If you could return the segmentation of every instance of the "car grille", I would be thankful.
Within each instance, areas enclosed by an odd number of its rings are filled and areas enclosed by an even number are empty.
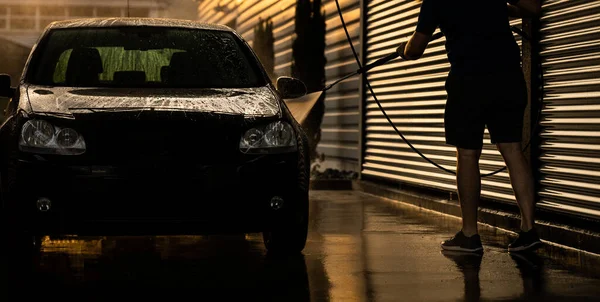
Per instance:
[[[199,165],[224,163],[235,161],[239,155],[238,144],[243,131],[241,122],[227,121],[211,119],[193,121],[181,119],[169,120],[141,119],[139,120],[116,120],[89,122],[81,130],[86,141],[87,149],[86,154],[89,160],[99,163],[137,165],[158,168],[162,163],[170,165],[177,163],[183,163]]]

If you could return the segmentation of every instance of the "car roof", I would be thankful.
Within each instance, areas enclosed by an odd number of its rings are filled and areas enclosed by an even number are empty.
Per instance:
[[[128,18],[123,17],[119,18],[93,18],[75,19],[51,22],[46,29],[78,28],[93,27],[112,27],[135,26],[149,26],[162,27],[185,28],[234,32],[232,28],[224,25],[200,22],[198,21],[177,19],[159,18]]]

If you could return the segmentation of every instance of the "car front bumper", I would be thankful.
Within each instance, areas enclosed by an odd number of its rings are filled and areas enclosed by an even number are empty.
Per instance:
[[[202,232],[254,232],[266,230],[278,220],[289,219],[298,207],[298,186],[297,153],[259,157],[240,164],[196,165],[192,162],[166,163],[151,162],[144,166],[78,165],[59,164],[32,159],[19,159],[16,177],[16,186],[9,205],[14,223],[24,230],[41,235],[64,234],[186,234]],[[41,210],[39,200],[43,198],[50,200],[50,209],[46,211]],[[282,208],[275,209],[272,204],[273,197],[279,197],[284,200]]]

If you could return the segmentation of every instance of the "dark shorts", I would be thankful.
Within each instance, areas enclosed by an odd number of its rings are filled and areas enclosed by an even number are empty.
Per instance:
[[[446,143],[463,149],[482,149],[485,126],[487,126],[492,143],[502,143],[521,142],[523,133],[523,124],[524,114],[528,101],[528,92],[523,73],[519,70],[518,72],[484,75],[459,75],[450,73],[446,81],[446,89],[448,96],[444,117]]]

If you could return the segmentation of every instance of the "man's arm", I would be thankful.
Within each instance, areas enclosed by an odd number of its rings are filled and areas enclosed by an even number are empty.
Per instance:
[[[422,56],[431,40],[433,33],[436,29],[438,27],[437,4],[434,0],[423,0],[421,6],[417,24],[415,31],[408,42],[403,42],[397,50],[402,58],[409,60],[417,60]]]
[[[410,39],[406,44],[404,48],[404,54],[403,58],[407,60],[417,60],[422,56],[431,40],[432,36],[419,32],[414,32]]]
[[[507,2],[509,12],[509,16],[514,17],[523,18],[536,17],[541,14],[541,0],[512,0]]]

